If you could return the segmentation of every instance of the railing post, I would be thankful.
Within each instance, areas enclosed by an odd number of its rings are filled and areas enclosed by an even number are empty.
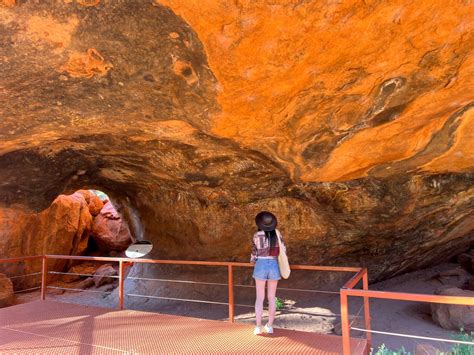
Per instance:
[[[343,355],[351,355],[350,342],[350,331],[348,315],[348,297],[346,293],[345,294],[345,289],[341,289],[340,292],[341,314],[341,328],[342,332],[343,350]]]
[[[234,321],[234,303],[233,282],[233,274],[232,265],[228,265],[228,296],[229,316],[229,320],[232,324]]]
[[[366,334],[367,344],[367,348],[370,349],[371,347],[372,342],[371,329],[371,319],[370,312],[369,297],[365,296],[364,297],[364,311],[365,327],[368,332]],[[367,269],[364,270],[363,281],[363,290],[368,290],[368,273]]]
[[[46,295],[47,283],[47,275],[48,271],[47,258],[48,257],[44,256],[42,258],[42,269],[41,288],[41,300],[45,300]]]
[[[119,303],[118,308],[121,310],[125,309],[124,308],[124,276],[125,266],[123,261],[119,261],[119,292],[118,290],[119,298]]]

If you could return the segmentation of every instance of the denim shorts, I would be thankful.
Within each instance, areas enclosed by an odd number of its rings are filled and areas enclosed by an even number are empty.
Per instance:
[[[281,276],[277,259],[257,259],[254,269],[253,276],[255,279],[262,280],[280,280]]]

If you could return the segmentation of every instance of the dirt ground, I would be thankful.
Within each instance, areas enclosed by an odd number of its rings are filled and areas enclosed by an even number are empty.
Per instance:
[[[166,281],[160,281],[158,285],[151,286],[143,280],[127,280],[125,286],[127,296],[125,300],[126,308],[211,319],[228,320],[228,305],[219,303],[227,303],[227,287],[224,282],[215,282],[211,285],[202,285],[194,284],[195,280],[185,283],[173,283],[168,280],[191,280],[191,272],[182,274],[176,279],[168,270]],[[275,328],[284,328],[331,334],[339,333],[340,309],[337,287],[322,289],[323,279],[317,278],[318,289],[312,287],[311,280],[307,275],[295,275],[292,285],[287,281],[282,281],[276,295],[287,303],[284,309],[276,313]],[[373,330],[447,339],[452,339],[454,332],[443,329],[432,322],[428,304],[400,301],[371,299],[370,304]],[[456,268],[456,264],[444,263],[434,267],[410,273],[370,285],[369,289],[380,290],[431,294],[443,284],[435,277],[439,272]],[[100,293],[111,286],[105,286],[88,290],[100,292],[64,292],[57,290],[48,290],[48,298],[64,302],[112,308],[117,307],[117,292]],[[248,274],[237,278],[235,290],[235,321],[240,322],[256,322],[253,311],[254,287]],[[440,349],[448,350],[451,344],[395,336],[373,334],[373,344],[375,348],[383,344],[392,349],[404,348],[413,353],[416,345],[430,343]],[[351,296],[349,304],[351,325],[355,327],[364,328],[362,301]],[[17,304],[40,297],[38,292],[17,295]],[[144,298],[137,295],[151,295],[155,297],[176,298],[180,300]],[[191,299],[196,300],[212,300],[212,304],[182,301]],[[355,337],[364,337],[364,332],[352,331],[351,335]],[[224,280],[225,276],[216,274],[213,278]],[[129,277],[140,273],[132,270]]]

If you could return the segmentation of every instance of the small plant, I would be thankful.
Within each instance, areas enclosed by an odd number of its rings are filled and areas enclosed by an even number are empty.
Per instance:
[[[281,299],[277,297],[275,297],[276,301],[276,308],[277,310],[281,310],[283,309],[285,305],[282,299]]]
[[[407,352],[404,347],[398,350],[393,350],[389,349],[384,345],[386,344],[381,344],[377,349],[373,349],[372,347],[370,354],[373,355],[410,355],[410,352]]]
[[[467,344],[457,344],[452,346],[449,351],[445,352],[437,351],[436,355],[474,355],[474,346]],[[410,352],[407,352],[403,347],[398,350],[393,350],[389,349],[383,344],[376,349],[371,349],[370,355],[410,355]],[[469,333],[461,329],[460,332],[451,337],[454,338],[452,339],[467,342],[474,342],[474,332]]]
[[[455,344],[451,349],[451,353],[454,355],[474,355],[474,347],[473,345],[465,344]],[[453,339],[456,340],[468,342],[474,342],[474,332],[469,333],[465,331],[461,328],[459,333],[453,336]]]

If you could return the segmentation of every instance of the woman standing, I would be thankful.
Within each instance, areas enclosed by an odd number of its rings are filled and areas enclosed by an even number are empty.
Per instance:
[[[250,262],[255,264],[253,275],[256,283],[256,300],[255,304],[256,324],[254,335],[262,334],[262,328],[261,324],[263,309],[263,304],[265,297],[265,284],[267,284],[267,295],[269,307],[269,315],[268,322],[264,328],[267,333],[273,334],[273,322],[275,317],[276,307],[276,291],[278,282],[281,278],[278,262],[279,248],[278,237],[276,228],[277,224],[277,219],[272,213],[265,211],[258,213],[255,219],[258,230],[253,237],[253,244],[251,258]],[[281,244],[286,254],[286,248],[282,239]]]

